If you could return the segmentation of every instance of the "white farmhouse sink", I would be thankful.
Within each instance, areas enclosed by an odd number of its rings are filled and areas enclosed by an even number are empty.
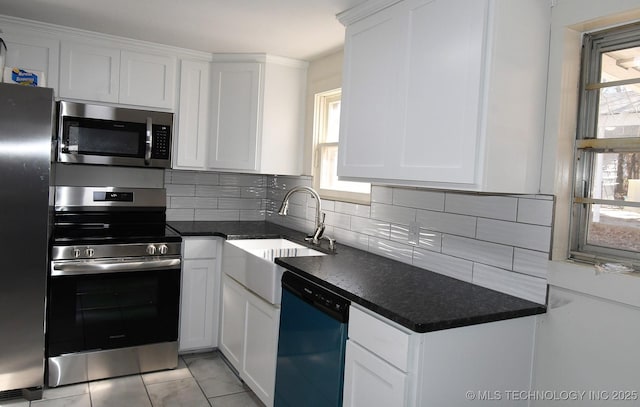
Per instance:
[[[281,300],[281,279],[284,269],[273,262],[276,257],[321,256],[326,254],[285,239],[244,239],[225,241],[222,259],[222,271],[265,300],[272,304],[279,305]]]

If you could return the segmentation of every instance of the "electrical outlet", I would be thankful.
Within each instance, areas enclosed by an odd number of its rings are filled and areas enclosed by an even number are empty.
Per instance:
[[[414,245],[418,245],[419,243],[420,231],[420,225],[416,222],[414,221],[409,223],[408,230],[408,243]]]

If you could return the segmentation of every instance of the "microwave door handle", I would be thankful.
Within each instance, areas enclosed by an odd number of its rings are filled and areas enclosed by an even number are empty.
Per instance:
[[[147,117],[146,122],[146,144],[144,161],[146,166],[148,166],[152,163],[150,162],[151,158],[153,144],[152,129],[152,121],[151,117]]]

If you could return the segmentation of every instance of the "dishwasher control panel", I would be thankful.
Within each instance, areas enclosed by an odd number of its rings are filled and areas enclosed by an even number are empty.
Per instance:
[[[282,280],[282,285],[283,289],[287,290],[336,319],[342,322],[347,322],[350,303],[350,301],[343,297],[315,283],[287,270],[283,275]]]

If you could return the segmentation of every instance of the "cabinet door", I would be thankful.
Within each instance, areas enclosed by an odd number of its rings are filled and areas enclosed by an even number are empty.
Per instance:
[[[345,363],[345,371],[343,401],[343,407],[363,407],[388,406],[401,407],[406,405],[407,379],[406,374],[397,369],[352,341],[348,339],[346,348]]]
[[[217,346],[217,303],[218,299],[216,293],[220,290],[216,289],[218,285],[216,259],[205,259],[201,260],[183,260],[180,323],[180,351],[197,349],[212,348]]]
[[[58,88],[60,43],[58,40],[19,33],[6,32],[1,35],[7,46],[6,67],[17,67],[41,71],[45,73],[46,87],[54,88],[56,95],[58,94]]]
[[[261,94],[261,63],[212,63],[211,127],[211,140],[209,150],[208,168],[247,170],[256,171],[259,166],[257,151],[259,110]]]
[[[197,61],[189,61],[183,60],[181,64],[179,107],[177,117],[177,130],[174,134],[174,163],[173,168],[186,169],[204,169],[206,164],[209,112],[209,63]]]
[[[244,293],[244,288],[227,276],[223,274],[222,279],[222,295],[220,329],[220,340],[219,347],[221,351],[237,370],[241,370],[243,359],[246,313],[246,301]]]
[[[60,57],[60,96],[64,98],[72,98],[118,103],[118,89],[120,70],[120,49],[100,47],[93,45],[68,42],[62,42]]]
[[[406,43],[402,35],[406,31],[403,20],[398,18],[398,6],[393,6],[371,17],[347,27],[344,54],[343,82],[338,163],[338,176],[358,177],[387,178],[394,159],[390,154],[389,147],[402,129],[399,127],[402,108],[399,104],[399,88],[404,87],[403,68]]]
[[[264,301],[251,293],[247,293],[247,303],[245,345],[245,355],[241,377],[267,407],[273,405],[274,399],[279,320],[280,310]]]
[[[121,56],[120,72],[119,103],[173,109],[175,101],[175,73],[176,57],[147,54],[136,52],[122,51]]]
[[[406,40],[409,51],[406,60],[407,85],[402,106],[406,106],[406,112],[395,141],[393,155],[397,158],[393,179],[462,183],[473,183],[475,179],[481,130],[482,77],[484,70],[483,52],[484,48],[486,16],[488,2],[484,0],[415,0],[405,2],[403,13],[404,26],[409,27]]]
[[[484,62],[488,0],[406,0],[353,24],[347,28],[345,47],[344,77],[338,175],[350,177],[426,182],[472,184],[476,181],[478,161],[482,154],[483,121],[482,116]]]

